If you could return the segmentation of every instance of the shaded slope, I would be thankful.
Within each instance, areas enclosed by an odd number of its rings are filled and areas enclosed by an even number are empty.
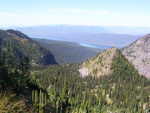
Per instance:
[[[59,64],[72,63],[80,63],[88,59],[89,58],[94,56],[102,50],[100,49],[92,48],[80,46],[79,44],[75,43],[68,42],[62,41],[47,40],[43,39],[33,39],[35,40],[42,46],[46,48],[51,51],[51,52],[54,56],[56,60]]]
[[[21,57],[25,56],[29,58],[31,62],[32,65],[43,65],[56,64],[56,62],[53,56],[50,51],[42,47],[36,42],[34,41],[24,34],[18,31],[10,30],[6,30],[8,31],[1,30],[0,33],[0,46],[2,51],[1,52],[3,53],[12,52],[12,53],[16,59],[20,60],[19,59],[19,57]],[[11,48],[11,52],[10,50]]]

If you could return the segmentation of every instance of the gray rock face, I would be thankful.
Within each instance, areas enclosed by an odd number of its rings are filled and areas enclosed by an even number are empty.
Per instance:
[[[148,78],[150,78],[150,34],[148,35],[147,35],[140,39],[136,41],[127,47],[122,50],[123,55],[132,63],[139,72],[142,75]]]

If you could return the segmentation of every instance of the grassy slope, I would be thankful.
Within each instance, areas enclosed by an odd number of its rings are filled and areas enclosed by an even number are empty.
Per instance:
[[[4,92],[0,92],[0,113],[34,113],[33,110],[34,109],[30,107],[32,106],[28,104],[27,103],[28,100],[22,97],[20,97],[16,96],[16,94],[12,92],[8,91]]]

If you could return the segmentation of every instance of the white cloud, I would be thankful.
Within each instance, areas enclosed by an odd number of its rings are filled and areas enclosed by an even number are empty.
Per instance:
[[[47,11],[43,12],[25,12],[27,13],[21,12],[17,13],[13,12],[0,12],[0,26],[26,26],[39,25],[58,24],[62,24],[81,25],[93,25],[112,26],[139,26],[150,27],[150,22],[149,24],[150,16],[150,15],[146,14],[138,14],[113,12],[105,10],[92,10],[82,9],[78,9],[56,8],[52,8]]]
[[[49,13],[54,14],[61,14],[59,13],[64,14],[72,14],[77,15],[75,14],[81,15],[79,14],[90,15],[107,15],[111,13],[110,11],[104,10],[90,10],[86,9],[72,8],[52,8],[48,10]]]

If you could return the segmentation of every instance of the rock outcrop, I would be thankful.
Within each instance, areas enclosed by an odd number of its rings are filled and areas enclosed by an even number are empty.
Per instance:
[[[150,34],[147,35],[140,39],[134,42],[130,45],[122,50],[123,55],[133,64],[138,71],[140,75],[142,75],[148,78],[150,78]]]
[[[108,49],[94,57],[88,60],[81,65],[79,71],[82,77],[84,77],[90,75],[99,77],[103,76],[107,76],[111,74],[112,74],[113,70],[112,67],[113,59],[122,52],[119,52],[121,51],[116,48],[112,48]]]

